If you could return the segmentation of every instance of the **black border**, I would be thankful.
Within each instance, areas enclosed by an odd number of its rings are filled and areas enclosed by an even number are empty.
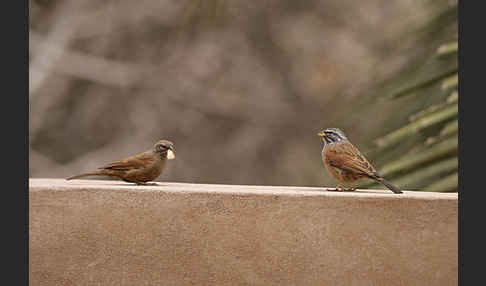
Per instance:
[[[483,100],[485,92],[485,74],[484,70],[486,45],[483,40],[484,26],[482,19],[484,19],[484,9],[481,1],[458,1],[458,28],[459,46],[458,55],[459,77],[459,132],[458,136],[459,144],[459,154],[458,158],[459,168],[458,194],[459,200],[458,235],[458,249],[459,285],[477,285],[484,284],[484,246],[486,237],[483,233],[484,225],[484,218],[485,200],[480,197],[484,195],[481,179],[485,177],[483,161],[486,146],[483,142],[485,105]],[[475,162],[477,167],[468,169],[466,181],[466,161]],[[468,134],[471,139],[465,139],[464,134]],[[469,260],[465,263],[466,253]],[[467,228],[469,235],[464,234]]]
[[[2,81],[2,104],[3,110],[1,118],[3,134],[2,138],[4,158],[2,166],[1,178],[4,185],[2,189],[2,201],[4,206],[2,210],[3,226],[2,238],[6,238],[3,242],[3,247],[7,255],[3,256],[4,265],[2,278],[4,284],[29,285],[29,237],[28,233],[29,223],[28,209],[29,163],[29,93],[28,89],[29,73],[29,0],[3,2],[1,31],[2,39],[1,49],[3,74]]]

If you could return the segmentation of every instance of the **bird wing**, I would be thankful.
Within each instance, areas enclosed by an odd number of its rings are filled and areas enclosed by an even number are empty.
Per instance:
[[[348,142],[344,143],[340,143],[333,146],[328,146],[326,153],[326,159],[329,164],[334,167],[350,172],[362,174],[362,175],[374,178],[374,177],[379,176],[376,171],[373,167],[355,146]]]
[[[140,154],[120,160],[120,161],[110,163],[98,169],[105,169],[125,171],[127,170],[145,168],[152,163],[153,163],[154,159],[153,154],[150,152],[145,152]]]

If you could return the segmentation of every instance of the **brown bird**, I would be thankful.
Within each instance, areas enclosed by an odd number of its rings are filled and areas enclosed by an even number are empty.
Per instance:
[[[341,130],[337,128],[328,128],[318,133],[317,135],[323,138],[324,145],[322,151],[322,160],[330,174],[340,182],[335,188],[336,192],[342,184],[351,183],[362,178],[369,178],[378,182],[397,194],[403,193],[398,187],[393,185],[380,176],[373,167],[355,146],[349,142],[347,138]],[[347,189],[342,189],[348,191],[355,191],[354,187]]]
[[[106,176],[115,177],[127,182],[131,182],[140,185],[149,185],[145,182],[151,181],[158,177],[164,169],[167,159],[175,159],[175,150],[172,142],[165,140],[160,140],[155,144],[151,150],[114,162],[99,168],[96,171],[85,173],[67,178],[66,180],[70,180],[90,176]]]

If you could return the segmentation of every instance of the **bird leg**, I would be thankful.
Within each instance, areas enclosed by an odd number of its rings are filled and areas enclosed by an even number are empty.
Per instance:
[[[342,191],[342,189],[340,189],[340,186],[343,184],[341,183],[339,184],[333,189],[327,189],[327,191]]]

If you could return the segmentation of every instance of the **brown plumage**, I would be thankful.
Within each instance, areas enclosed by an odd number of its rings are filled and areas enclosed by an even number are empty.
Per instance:
[[[159,140],[151,150],[111,163],[99,168],[95,171],[85,173],[67,178],[66,180],[70,180],[90,176],[106,176],[115,177],[124,181],[142,185],[157,178],[161,174],[164,169],[167,159],[173,159],[175,156],[175,150],[172,142],[165,140]]]
[[[387,181],[378,174],[374,168],[355,146],[350,143],[342,131],[336,128],[329,128],[317,134],[323,138],[324,146],[322,152],[322,160],[330,174],[341,183],[336,187],[336,191],[342,185],[346,183],[351,183],[362,178],[368,178],[376,181],[385,186],[395,193],[403,193],[400,189]],[[353,188],[346,190],[354,190]]]

